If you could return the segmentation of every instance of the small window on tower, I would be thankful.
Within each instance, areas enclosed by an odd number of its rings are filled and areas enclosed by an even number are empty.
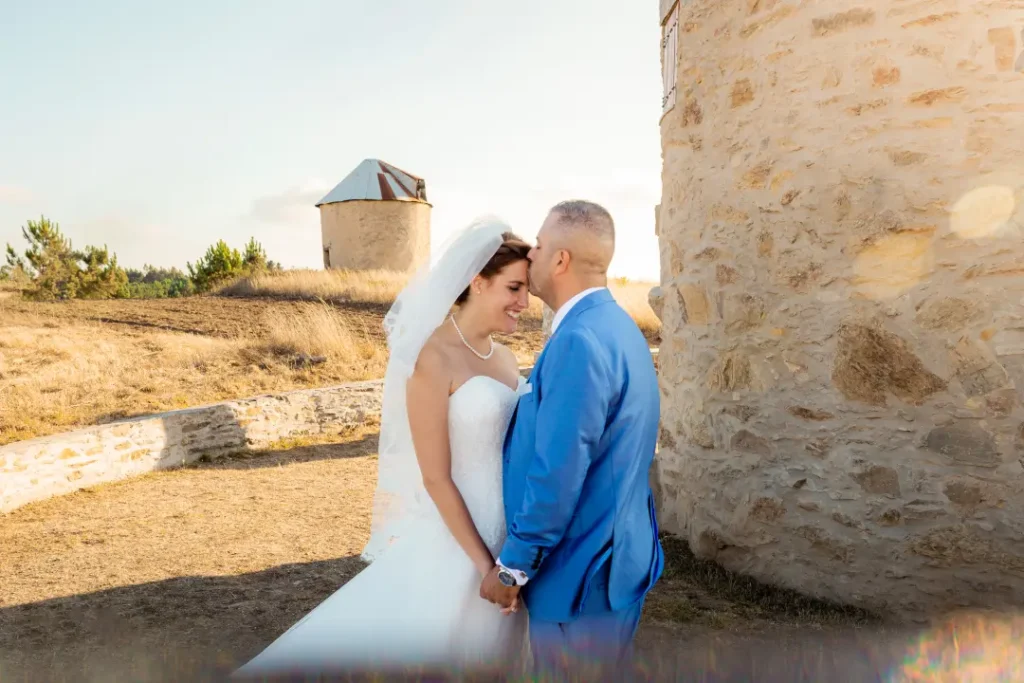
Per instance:
[[[331,265],[330,260],[330,247],[323,247],[323,253],[324,269],[330,269]]]
[[[670,11],[663,24],[662,56],[663,60],[663,100],[662,104],[663,116],[675,106],[677,83],[677,60],[679,3],[676,3]]]

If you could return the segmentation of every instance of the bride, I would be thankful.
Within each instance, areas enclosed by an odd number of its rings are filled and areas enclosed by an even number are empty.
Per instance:
[[[522,386],[515,354],[491,339],[492,333],[513,333],[528,302],[527,257],[529,247],[497,220],[481,219],[454,236],[433,268],[424,268],[400,294],[384,320],[390,353],[384,386],[378,481],[371,535],[363,556],[373,563],[290,628],[261,653],[236,672],[236,676],[339,670],[368,671],[409,668],[455,668],[502,667],[517,661],[526,648],[527,616],[517,603],[504,611],[478,596],[480,581],[493,567],[506,533],[502,499],[502,444]]]

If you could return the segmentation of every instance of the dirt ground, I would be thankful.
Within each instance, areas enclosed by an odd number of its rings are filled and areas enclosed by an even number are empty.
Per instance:
[[[0,518],[0,681],[219,680],[265,646],[364,567],[358,556],[368,535],[376,462],[376,433],[355,430],[330,443],[282,444],[274,450],[154,474],[32,504]],[[648,600],[638,644],[638,673],[647,680],[781,680],[877,680],[879,662],[891,660],[891,642],[870,615],[818,603],[788,592],[765,588],[695,559],[680,540],[664,538],[669,561],[664,577]]]

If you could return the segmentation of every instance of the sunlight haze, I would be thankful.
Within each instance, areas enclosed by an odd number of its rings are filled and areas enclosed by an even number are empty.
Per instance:
[[[521,235],[532,240],[551,204],[578,196],[605,204],[617,221],[619,241],[612,274],[638,279],[658,279],[654,210],[661,192],[659,29],[656,2],[540,0],[517,3],[485,3],[456,0],[297,1],[253,3],[225,0],[210,3],[52,2],[34,4],[6,2],[0,33],[0,90],[7,105],[0,110],[0,240],[24,251],[21,226],[42,214],[57,222],[77,247],[107,244],[123,266],[185,266],[221,237],[238,248],[252,235],[285,267],[322,267],[319,216],[313,205],[364,158],[379,158],[426,179],[435,244],[479,214],[494,213],[508,220]]]

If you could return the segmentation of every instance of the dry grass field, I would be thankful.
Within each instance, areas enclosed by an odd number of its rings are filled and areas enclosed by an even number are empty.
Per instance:
[[[0,281],[0,299],[8,299],[20,295],[22,291],[21,286],[9,281]]]
[[[35,503],[0,518],[0,681],[216,680],[248,659],[363,568],[359,555],[368,536],[376,463],[376,434],[371,427],[320,442],[281,444],[271,450],[153,474]],[[830,606],[725,573],[714,565],[696,560],[681,541],[664,538],[668,559],[665,576],[647,602],[639,643],[643,667],[655,680],[877,680],[853,675],[876,665],[864,656],[867,647],[877,647],[878,625],[865,613]],[[696,674],[702,669],[712,677],[665,677],[668,671]],[[800,678],[800,671],[814,671],[824,677]]]
[[[388,359],[381,325],[387,306],[401,287],[401,279],[394,275],[296,271],[274,277],[239,282],[215,296],[154,300],[116,300],[45,303],[26,302],[11,289],[0,292],[0,445],[122,418],[272,392],[331,385],[382,376]],[[539,302],[533,301],[533,314],[524,317],[516,334],[500,340],[511,347],[525,364],[531,361],[542,342]],[[616,283],[615,294],[634,311],[652,340],[656,340],[657,322],[646,303],[647,284]],[[303,359],[323,356],[327,361],[312,365]]]
[[[387,360],[378,315],[362,311],[344,311],[322,304],[225,300],[213,297],[175,300],[73,302],[50,304],[27,303],[17,299],[0,299],[0,444],[122,418],[270,392],[333,384],[379,376]],[[297,361],[301,353],[326,356],[327,362],[307,368]]]

